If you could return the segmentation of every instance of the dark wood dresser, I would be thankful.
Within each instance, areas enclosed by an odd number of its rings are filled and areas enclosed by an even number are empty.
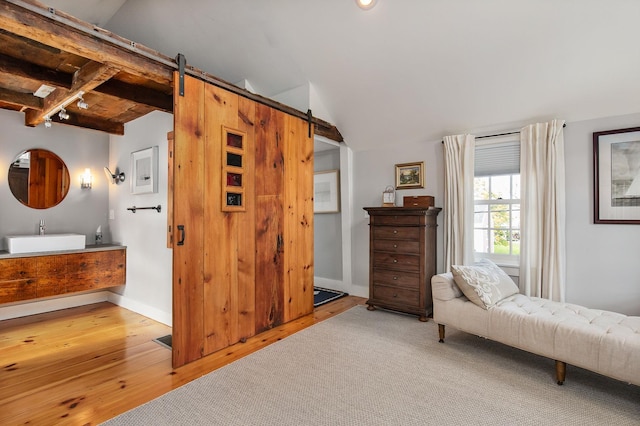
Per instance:
[[[441,208],[411,207],[364,207],[370,216],[370,261],[368,310],[374,310],[375,306],[417,315],[421,321],[426,321],[432,310],[431,278],[436,272],[436,261],[437,217]]]

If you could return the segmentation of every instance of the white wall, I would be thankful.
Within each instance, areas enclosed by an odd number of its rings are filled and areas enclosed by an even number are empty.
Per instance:
[[[567,301],[590,307],[615,311],[631,315],[640,315],[640,225],[615,225],[593,224],[593,144],[592,133],[602,131],[640,126],[640,114],[622,116],[569,123],[564,131],[567,184]]]
[[[109,165],[112,171],[117,167],[126,173],[126,181],[118,185],[109,185],[109,210],[113,215],[113,219],[109,221],[113,240],[127,246],[127,285],[113,290],[119,294],[112,296],[112,300],[122,306],[169,325],[171,324],[172,302],[172,250],[166,247],[168,162],[167,145],[167,133],[173,129],[173,115],[161,112],[153,112],[125,125],[125,136],[110,136]],[[132,152],[147,148],[158,145],[158,193],[131,195],[130,185],[132,180],[130,157]],[[135,214],[126,209],[133,206],[144,207],[162,205],[160,214],[153,210],[138,210]]]
[[[592,133],[598,131],[640,126],[640,114],[624,116],[569,123],[564,131],[565,141],[567,204],[567,301],[589,307],[615,311],[631,315],[640,315],[640,225],[593,225],[593,156]],[[354,203],[355,209],[353,221],[353,284],[350,293],[366,297],[368,293],[369,238],[368,233],[368,220],[361,208],[367,206],[381,206],[381,193],[386,185],[394,185],[394,164],[417,161],[425,161],[426,184],[424,190],[396,191],[396,200],[401,202],[404,195],[434,195],[436,206],[442,207],[444,189],[441,140],[427,142],[412,144],[386,150],[358,151],[354,153]],[[443,214],[438,217],[438,271],[443,272]]]

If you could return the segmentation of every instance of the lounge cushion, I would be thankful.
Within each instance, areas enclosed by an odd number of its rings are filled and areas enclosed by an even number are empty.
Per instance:
[[[456,265],[452,265],[451,268],[455,282],[460,289],[469,300],[484,309],[490,309],[497,303],[507,297],[519,292],[518,288],[513,281],[503,270],[490,260],[483,259],[471,266]]]

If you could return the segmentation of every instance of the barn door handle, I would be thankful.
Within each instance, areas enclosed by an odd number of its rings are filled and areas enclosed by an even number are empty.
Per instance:
[[[180,238],[178,242],[177,243],[178,246],[180,246],[184,245],[185,236],[185,232],[184,225],[179,225],[177,226],[179,233],[180,231]]]

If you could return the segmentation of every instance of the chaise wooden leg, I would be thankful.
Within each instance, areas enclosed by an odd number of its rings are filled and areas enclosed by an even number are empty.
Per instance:
[[[563,385],[566,375],[566,363],[561,361],[556,361],[556,374],[557,384],[559,385]]]
[[[440,343],[444,343],[445,331],[445,325],[441,324],[438,324],[439,337],[439,341]]]

